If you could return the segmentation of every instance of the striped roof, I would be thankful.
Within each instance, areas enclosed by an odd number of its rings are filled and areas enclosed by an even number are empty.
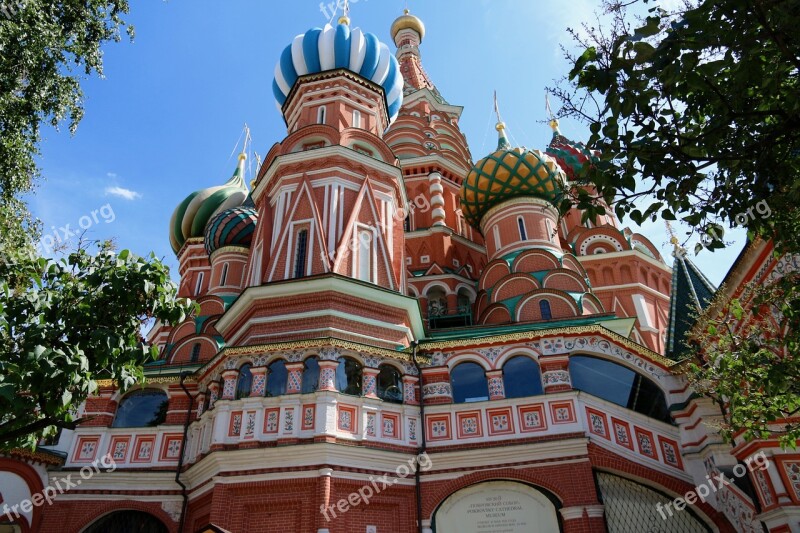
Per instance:
[[[229,209],[220,213],[210,220],[207,226],[205,236],[205,249],[209,255],[220,248],[227,246],[238,246],[249,247],[253,236],[258,218],[258,214],[254,208],[242,206]]]
[[[386,44],[380,42],[374,34],[364,32],[359,28],[351,29],[346,23],[340,23],[335,26],[328,24],[323,28],[314,28],[296,37],[284,50],[275,68],[273,84],[273,92],[279,106],[283,106],[294,84],[300,76],[338,69],[347,69],[379,85],[384,89],[390,125],[398,115],[403,99],[403,79],[398,62]]]

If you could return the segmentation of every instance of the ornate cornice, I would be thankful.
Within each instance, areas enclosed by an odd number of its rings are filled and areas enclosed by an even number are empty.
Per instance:
[[[561,328],[538,330],[531,330],[469,338],[456,339],[443,341],[424,341],[420,342],[420,348],[427,351],[438,351],[464,347],[485,346],[502,343],[523,342],[540,339],[544,337],[557,336],[571,336],[591,334],[601,335],[641,356],[667,368],[674,366],[675,362],[608,329],[598,325],[589,325],[587,326],[569,326]]]

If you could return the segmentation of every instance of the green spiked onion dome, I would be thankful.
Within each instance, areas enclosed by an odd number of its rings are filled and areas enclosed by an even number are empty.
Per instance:
[[[254,207],[243,206],[232,208],[224,211],[215,216],[208,224],[205,235],[205,248],[209,256],[215,251],[226,246],[239,246],[249,248],[257,223],[258,215]]]
[[[248,191],[244,179],[244,162],[246,155],[242,153],[239,157],[239,164],[234,174],[224,185],[206,188],[193,193],[180,203],[173,213],[170,223],[170,241],[173,251],[177,254],[186,241],[192,238],[203,237],[208,223],[214,216],[231,208],[243,205],[248,197]]]
[[[463,183],[461,190],[461,208],[467,222],[476,229],[480,229],[480,220],[493,207],[511,198],[530,196],[544,199],[555,204],[561,199],[566,183],[566,176],[556,159],[538,150],[530,150],[524,147],[512,148],[506,138],[504,125],[500,123],[496,126],[500,136],[497,150],[476,163]]]

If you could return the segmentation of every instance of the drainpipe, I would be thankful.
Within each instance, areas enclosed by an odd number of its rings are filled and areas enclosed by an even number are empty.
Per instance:
[[[424,410],[424,401],[422,381],[422,373],[421,368],[417,360],[418,341],[414,341],[412,355],[412,361],[418,371],[420,394],[419,402],[420,410],[420,447],[418,448],[417,463],[415,471],[415,478],[416,500],[417,513],[418,533],[424,533],[422,521],[422,494],[421,483],[420,464],[419,457],[426,452],[426,440]]]
[[[190,424],[194,398],[184,384],[185,378],[193,373],[189,371],[183,371],[180,375],[180,385],[189,400],[183,432],[183,437],[181,445],[181,449],[175,475],[175,481],[181,488],[181,492],[183,500],[181,510],[179,524],[178,533],[183,533],[185,524],[185,516],[188,503],[188,498],[186,486],[180,479],[182,469],[188,430]]]

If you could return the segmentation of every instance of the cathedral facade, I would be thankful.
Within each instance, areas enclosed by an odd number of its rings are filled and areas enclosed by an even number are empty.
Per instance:
[[[423,22],[407,12],[391,25],[392,48],[346,19],[299,35],[280,53],[273,88],[288,135],[272,146],[251,183],[245,183],[246,151],[228,182],[191,193],[174,210],[168,236],[179,261],[180,295],[197,301],[200,310],[176,328],[157,324],[148,336],[162,356],[146,368],[147,383],[123,394],[109,381],[80,410],[87,422],[34,453],[20,451],[0,457],[0,487],[6,504],[53,492],[52,501],[6,513],[0,532],[186,531],[341,533],[484,532],[800,532],[800,456],[782,453],[775,442],[725,444],[714,428],[720,412],[692,391],[677,365],[692,313],[708,305],[716,289],[680,251],[667,260],[645,236],[622,226],[611,212],[590,223],[576,209],[561,218],[556,208],[579,168],[596,157],[581,144],[563,137],[554,121],[552,142],[543,150],[512,146],[498,117],[498,148],[474,160],[458,123],[463,109],[445,99],[423,68],[420,50],[426,31]],[[784,269],[761,242],[751,244],[730,275],[734,286]]]

